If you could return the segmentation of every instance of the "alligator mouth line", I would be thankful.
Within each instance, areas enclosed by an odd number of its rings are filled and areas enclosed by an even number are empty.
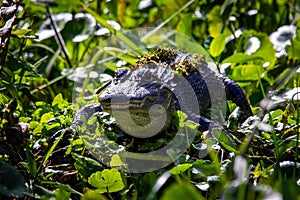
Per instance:
[[[141,101],[134,101],[130,100],[129,102],[112,102],[114,103],[108,102],[110,103],[102,102],[100,103],[103,109],[103,110],[107,111],[114,110],[134,110],[138,109],[139,110],[147,110],[152,106],[156,104],[152,102],[146,102],[145,100]]]
[[[129,115],[135,118],[150,118],[150,114],[149,112],[152,106],[156,106],[154,105],[156,104],[146,105],[142,103],[134,102],[125,102],[121,103],[119,102],[116,104],[101,104],[102,107],[104,111],[109,113],[112,115],[117,114],[115,113],[122,114],[123,111],[125,116],[126,115],[129,113],[131,114]],[[167,108],[163,109],[159,109],[155,111],[152,110],[151,114],[156,117],[160,117],[162,115],[166,112]]]
[[[135,111],[135,109],[139,109],[143,108],[143,104],[141,103],[135,103],[129,102],[131,103],[126,102],[122,103],[118,102],[119,103],[109,104],[101,104],[101,105],[103,109],[103,110],[108,111],[114,110],[118,111],[134,109]]]

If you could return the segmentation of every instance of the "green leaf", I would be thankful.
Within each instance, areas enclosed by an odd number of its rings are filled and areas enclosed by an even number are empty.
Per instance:
[[[89,177],[88,181],[92,186],[97,188],[97,192],[102,193],[108,192],[106,193],[116,192],[121,190],[124,188],[124,184],[120,173],[117,169],[106,169],[101,172],[99,171],[93,174]]]
[[[163,194],[162,198],[160,199],[165,200],[184,199],[195,200],[205,200],[205,199],[201,194],[194,186],[189,183],[181,183],[179,184],[175,184],[166,189],[166,190]]]
[[[176,120],[175,124],[179,124],[179,127],[183,127],[186,119],[187,119],[188,115],[183,112],[179,110],[175,112],[174,112],[173,116],[176,118],[173,120]]]
[[[35,160],[33,155],[29,146],[27,144],[26,149],[26,157],[28,161],[28,167],[31,175],[32,173],[33,177],[37,177],[36,176],[38,172]]]
[[[218,140],[223,147],[228,150],[232,152],[237,153],[236,146],[225,133],[221,132],[221,133],[218,138]]]
[[[47,152],[42,163],[42,166],[45,166],[46,163],[54,150],[60,141],[62,139],[65,132],[65,130],[61,130],[62,132],[60,136],[59,137]]]
[[[210,45],[210,53],[213,57],[217,57],[218,56],[224,51],[226,43],[226,40],[227,34],[220,34],[220,35],[213,39]]]
[[[83,179],[87,179],[91,174],[99,170],[102,170],[102,165],[101,167],[100,163],[95,160],[94,159],[79,155],[75,153],[72,153],[72,157],[75,161],[74,165],[76,169],[83,178]]]
[[[65,200],[69,200],[70,198],[70,192],[66,191],[61,188],[57,188],[59,189],[56,189],[54,193],[56,198],[56,199]]]
[[[114,154],[116,155],[113,155],[110,162],[110,166],[112,167],[123,166],[124,163],[123,162],[118,154]]]
[[[177,166],[170,170],[170,173],[174,175],[176,175],[181,174],[187,170],[192,167],[192,164],[185,163],[187,164],[182,164],[178,166]]]
[[[55,96],[52,102],[52,105],[53,107],[56,106],[60,109],[62,109],[68,106],[69,105],[68,101],[64,100],[62,95],[60,92],[59,94]]]
[[[254,62],[260,61],[264,61],[264,58],[259,56],[253,55],[249,55],[242,53],[237,53],[233,55],[228,57],[225,59],[224,59],[222,63],[244,63],[253,61]]]
[[[260,44],[259,48],[254,52],[250,55],[257,56],[263,58],[264,58],[265,62],[269,62],[269,64],[268,69],[269,69],[273,68],[277,59],[275,54],[276,52],[274,48],[272,43],[269,40],[269,38],[267,34],[265,33],[257,32],[253,30],[247,30],[246,32],[245,30],[239,39],[239,43],[237,47],[237,51],[240,52],[244,52],[245,50],[245,46],[247,43],[249,38],[254,37],[255,37],[259,40]]]
[[[300,59],[300,41],[298,40],[292,40],[292,45],[290,45],[286,47],[287,55],[291,57],[296,59]]]
[[[220,35],[222,27],[222,23],[221,8],[219,5],[215,5],[208,14],[209,28],[208,27],[209,33],[214,39]]]
[[[100,194],[95,190],[91,190],[87,188],[85,188],[84,191],[83,197],[82,195],[80,199],[83,200],[106,200],[106,197]]]
[[[249,81],[256,81],[260,79],[262,77],[263,69],[261,65],[251,64],[246,64],[242,65],[239,65],[233,68],[233,70],[230,75],[229,73],[228,76],[228,77],[236,81],[242,81],[240,82]]]
[[[220,173],[220,165],[216,163],[210,161],[204,160],[198,160],[193,163],[193,167],[198,169],[204,174],[207,176],[211,175],[215,175]]]
[[[16,35],[18,38],[22,38],[26,36],[27,34],[27,33],[31,32],[31,29],[20,29],[22,30],[18,30],[12,31],[12,34]]]
[[[185,13],[183,14],[184,13],[180,14],[180,20],[178,24],[177,25],[176,30],[179,32],[189,36],[191,35],[192,27],[192,22],[191,17],[192,19],[192,13]]]
[[[50,113],[47,113],[43,114],[41,118],[40,123],[47,123],[50,119],[54,118],[54,115],[53,114],[49,112]]]

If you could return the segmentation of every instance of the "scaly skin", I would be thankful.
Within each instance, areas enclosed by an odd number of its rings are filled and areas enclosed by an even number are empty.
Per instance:
[[[134,125],[129,123],[130,117],[137,126],[146,126],[152,123],[157,123],[163,127],[162,130],[169,127],[172,121],[172,113],[177,110],[181,110],[190,116],[199,116],[190,119],[197,119],[203,130],[207,129],[211,121],[199,115],[213,103],[210,97],[218,98],[218,90],[213,90],[217,88],[225,90],[226,98],[232,101],[241,108],[242,113],[240,123],[253,114],[242,90],[235,82],[224,76],[217,74],[208,67],[208,64],[202,56],[195,56],[170,48],[160,48],[155,51],[149,53],[141,58],[128,70],[122,68],[117,71],[116,76],[108,86],[106,90],[100,95],[98,99],[103,110],[121,118],[121,129],[125,127],[125,132],[135,132],[129,127]],[[154,105],[160,105],[156,108],[152,109]],[[165,119],[164,124],[159,123]],[[166,113],[166,119],[162,114]],[[138,132],[133,134],[135,137]],[[194,98],[191,96],[194,92]]]

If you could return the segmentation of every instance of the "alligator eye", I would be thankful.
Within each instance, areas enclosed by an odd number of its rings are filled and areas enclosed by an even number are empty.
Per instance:
[[[122,76],[128,72],[128,69],[126,68],[118,68],[115,73],[115,77],[118,78],[122,77]]]
[[[114,84],[118,84],[119,80],[118,78],[114,78],[113,81]]]

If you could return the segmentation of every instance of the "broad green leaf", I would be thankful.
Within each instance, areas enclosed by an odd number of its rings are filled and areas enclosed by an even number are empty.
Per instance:
[[[198,169],[204,174],[208,176],[211,175],[215,175],[220,173],[220,165],[216,163],[206,160],[198,160],[193,163],[193,167]]]
[[[22,29],[20,30],[12,31],[12,34],[16,35],[18,38],[22,38],[26,36],[27,34],[28,33],[32,31],[31,29]]]
[[[236,53],[231,56],[227,57],[228,58],[224,59],[222,63],[242,63],[240,64],[244,63],[254,61],[252,62],[264,61],[264,58],[259,56],[253,55],[249,55],[242,53]]]
[[[82,195],[80,199],[83,200],[106,200],[108,199],[104,196],[100,194],[95,190],[90,190],[92,189],[85,188],[84,191],[83,197]]]
[[[245,52],[245,46],[247,43],[249,38],[254,37],[258,39],[260,44],[259,48],[254,52],[250,55],[257,56],[263,58],[264,58],[265,62],[269,62],[268,69],[272,69],[274,67],[276,60],[277,59],[275,54],[276,52],[274,48],[272,43],[271,43],[267,34],[266,33],[258,32],[257,32],[253,30],[246,30],[248,31],[244,31],[239,39],[239,42],[237,48],[237,52]]]
[[[76,7],[79,7],[80,3],[80,1],[76,0],[63,0],[65,1],[57,0],[53,0],[59,5],[61,5],[58,7],[64,11],[68,8],[73,11],[76,10]],[[60,12],[62,12],[61,10]]]
[[[289,45],[286,47],[287,55],[291,57],[292,58],[296,59],[300,59],[300,41],[298,40],[292,40],[292,45]]]
[[[118,154],[114,154],[116,155],[113,155],[110,162],[110,166],[113,167],[122,166],[124,163],[123,162]]]
[[[236,81],[242,81],[240,82],[247,81],[255,81],[259,80],[262,76],[263,70],[262,66],[260,66],[253,64],[244,64],[246,65],[241,65],[234,67],[231,74],[228,74],[228,77]]]
[[[187,164],[182,164],[178,166],[177,166],[170,170],[170,173],[174,175],[178,175],[181,174],[187,170],[192,167],[192,164],[185,163]]]
[[[49,121],[50,119],[54,118],[54,115],[53,114],[49,112],[50,113],[47,113],[43,114],[41,118],[40,123],[45,123]]]
[[[218,140],[223,147],[228,150],[232,152],[237,153],[236,146],[233,142],[233,141],[230,140],[229,135],[228,137],[225,133],[221,132],[218,137]]]
[[[39,123],[38,126],[35,127],[33,131],[33,135],[36,135],[42,133],[42,132],[44,128],[44,126],[43,125]]]
[[[97,192],[102,193],[106,193],[116,192],[121,190],[124,188],[124,184],[120,173],[117,169],[106,169],[101,172],[99,171],[93,174],[89,177],[88,181],[93,187],[97,188]]]
[[[177,25],[176,29],[177,31],[186,35],[190,36],[192,31],[192,22],[191,17],[192,19],[192,13],[189,14],[185,13],[180,15],[180,20],[178,24]]]
[[[174,113],[178,118],[180,124],[183,124],[184,122],[187,118],[188,117],[187,114],[186,114],[183,112],[179,110],[177,111],[175,112],[177,113]]]
[[[224,51],[226,43],[226,38],[227,34],[220,34],[220,35],[213,39],[210,45],[210,53],[213,57],[217,57],[218,56]]]
[[[56,189],[54,193],[56,198],[56,199],[65,200],[69,200],[70,198],[70,192],[68,192],[62,189],[63,188],[60,188]]]
[[[0,93],[0,105],[3,105],[8,103],[9,102],[9,98],[4,94]]]
[[[209,28],[208,28],[210,36],[212,36],[214,38],[218,37],[220,35],[222,27],[222,23],[221,8],[218,4],[217,6],[214,6],[208,14],[208,16]]]
[[[56,106],[60,109],[62,109],[68,106],[69,105],[68,101],[64,100],[62,95],[60,92],[59,94],[55,96],[52,102],[52,106]]]
[[[175,184],[166,189],[161,199],[164,200],[185,199],[194,200],[205,200],[205,199],[201,194],[194,186],[189,183],[181,183],[179,184]]]
[[[76,169],[83,178],[86,179],[93,173],[99,170],[102,170],[102,165],[101,167],[100,163],[95,160],[91,158],[79,155],[75,153],[71,153],[72,157],[75,161],[74,165]]]

